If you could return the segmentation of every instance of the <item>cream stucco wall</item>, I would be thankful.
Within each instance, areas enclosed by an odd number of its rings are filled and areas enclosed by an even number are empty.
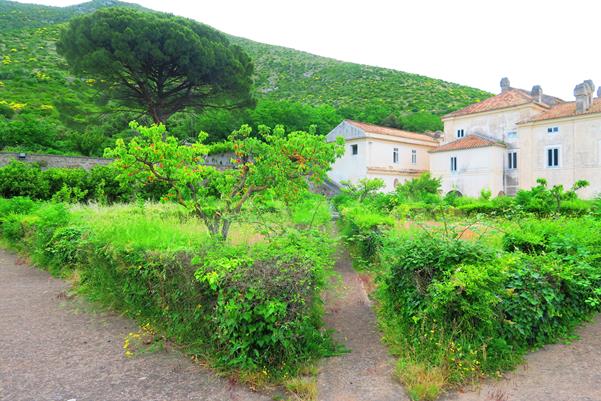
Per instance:
[[[493,191],[493,195],[497,195],[501,191],[506,194],[512,195],[524,185],[520,182],[520,171],[524,166],[521,162],[523,158],[521,147],[525,144],[519,140],[522,135],[517,124],[547,109],[539,105],[531,103],[525,105],[456,117],[444,118],[444,139],[445,143],[457,140],[457,130],[463,129],[466,136],[470,134],[478,134],[504,142],[507,146],[502,161],[494,175],[502,174],[503,187],[498,191]],[[515,150],[518,154],[518,168],[509,170],[507,152]],[[491,182],[497,179],[491,176]]]
[[[326,137],[328,141],[334,141],[338,137],[342,137],[345,141],[345,154],[332,165],[329,176],[333,181],[339,184],[343,181],[350,181],[354,183],[364,178],[381,178],[385,184],[384,192],[394,190],[395,185],[416,177],[421,173],[429,170],[429,150],[433,149],[438,145],[420,139],[401,137],[367,132],[347,122],[343,122],[333,130]],[[394,148],[398,149],[399,158],[396,164],[393,159]],[[352,155],[352,145],[358,145],[358,154]],[[412,162],[412,150],[416,150],[416,163]]]
[[[545,178],[550,186],[562,184],[565,188],[569,188],[578,180],[589,180],[590,186],[579,191],[579,196],[585,198],[592,198],[601,192],[601,115],[593,114],[553,120],[548,120],[535,123],[521,124],[518,131],[521,154],[521,167],[519,171],[520,187],[529,188],[535,185],[538,178]],[[560,147],[560,167],[547,167],[547,151],[548,147]],[[546,132],[548,127],[559,127],[558,132],[550,133]]]
[[[455,117],[448,117],[443,119],[444,125],[444,143],[453,141],[457,139],[456,133],[458,129],[463,129],[465,134],[477,134],[486,136],[509,143],[515,143],[515,140],[507,136],[508,132],[516,131],[518,122],[523,121],[546,109],[541,106],[532,103],[521,106]]]
[[[478,197],[482,189],[487,189],[491,191],[493,196],[497,196],[503,189],[503,169],[506,152],[505,148],[498,146],[487,147],[440,152],[435,152],[430,154],[430,168],[433,176],[442,178],[442,188],[443,194],[456,190],[465,196]],[[452,173],[451,169],[451,157],[457,157],[457,171]]]
[[[367,176],[368,144],[367,138],[357,138],[355,139],[346,140],[344,146],[345,151],[343,156],[336,160],[328,174],[331,179],[339,185],[342,181],[350,181],[354,183]],[[358,154],[354,155],[352,153],[351,147],[354,143],[358,146]]]

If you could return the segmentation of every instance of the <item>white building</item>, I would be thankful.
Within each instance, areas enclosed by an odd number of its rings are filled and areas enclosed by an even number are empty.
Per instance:
[[[528,189],[535,185],[538,178],[545,178],[550,186],[562,185],[568,190],[577,180],[587,180],[590,186],[579,191],[579,196],[591,198],[601,193],[601,87],[593,99],[595,87],[591,81],[585,81],[574,88],[575,101],[569,102],[544,94],[540,86],[536,85],[529,91],[510,87],[508,78],[501,80],[501,93],[490,98],[444,116],[444,134],[440,142],[429,135],[414,133],[345,120],[326,137],[332,142],[338,135],[346,140],[346,154],[335,163],[329,176],[335,181],[350,180],[354,182],[362,178],[384,178],[387,190],[391,190],[398,184],[429,170],[434,177],[441,177],[443,195],[455,190],[463,195],[478,197],[482,190],[490,190],[493,195],[513,195],[520,189]]]
[[[483,189],[490,190],[495,195],[503,194],[512,195],[519,189],[528,189],[535,185],[538,178],[545,178],[551,186],[560,184],[569,189],[576,181],[583,179],[589,181],[590,186],[578,192],[582,197],[591,198],[601,191],[601,98],[593,99],[594,85],[590,80],[576,86],[575,91],[576,101],[567,102],[552,96],[544,95],[540,86],[534,86],[531,91],[510,87],[508,78],[501,80],[501,94],[444,116],[444,143],[431,152],[431,175],[442,177],[442,188],[445,193],[456,191],[469,196],[478,196]]]
[[[345,120],[327,135],[327,141],[335,141],[338,136],[345,139],[345,154],[335,162],[329,175],[332,180],[338,184],[345,180],[355,183],[361,178],[380,178],[384,180],[386,191],[391,191],[398,184],[418,176],[424,172],[429,171],[429,151],[438,147],[438,141],[431,136],[349,120]]]

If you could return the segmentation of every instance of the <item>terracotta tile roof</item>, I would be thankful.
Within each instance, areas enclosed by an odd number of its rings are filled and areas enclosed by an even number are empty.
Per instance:
[[[540,121],[559,118],[570,117],[580,115],[586,115],[598,113],[601,113],[601,98],[595,98],[590,108],[586,112],[578,114],[576,112],[576,102],[568,102],[559,104],[546,111],[540,113],[534,116],[527,120],[520,122],[521,123],[535,122]]]
[[[498,146],[505,147],[503,143],[477,135],[471,134],[460,139],[450,142],[430,151],[430,153],[450,151],[468,149],[486,147],[494,146]]]
[[[438,145],[438,141],[426,134],[417,133],[398,129],[380,126],[346,119],[345,121],[350,124],[366,132],[374,134],[378,134],[417,140],[428,142],[434,146]]]
[[[562,100],[553,96],[545,95],[542,96],[541,102],[540,102],[529,94],[531,93],[523,89],[511,88],[497,95],[477,103],[472,104],[464,108],[443,116],[443,118],[460,116],[477,113],[518,106],[533,103],[546,107],[562,102]]]
[[[368,166],[367,171],[371,173],[393,173],[397,174],[418,175],[428,171],[429,170],[413,169],[403,169],[391,167]]]

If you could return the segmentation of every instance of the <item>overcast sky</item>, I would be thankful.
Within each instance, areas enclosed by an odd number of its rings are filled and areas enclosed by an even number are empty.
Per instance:
[[[498,93],[500,77],[509,76],[512,86],[529,89],[536,84],[541,85],[545,93],[572,100],[574,86],[586,79],[592,79],[596,85],[601,85],[601,51],[600,47],[601,1],[589,0],[558,1],[554,0],[424,0],[402,1],[367,0],[363,1],[345,0],[214,0],[140,0],[132,1],[152,9],[169,12],[201,21],[227,33],[261,42],[280,45],[342,60],[397,69],[468,85]],[[59,6],[82,3],[76,0],[41,0],[28,2]]]

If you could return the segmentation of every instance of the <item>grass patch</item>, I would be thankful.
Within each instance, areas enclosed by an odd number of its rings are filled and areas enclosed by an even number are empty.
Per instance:
[[[447,375],[443,368],[437,367],[432,367],[404,358],[400,358],[397,363],[395,370],[395,375],[405,387],[412,400],[434,401],[440,395],[445,384]]]

